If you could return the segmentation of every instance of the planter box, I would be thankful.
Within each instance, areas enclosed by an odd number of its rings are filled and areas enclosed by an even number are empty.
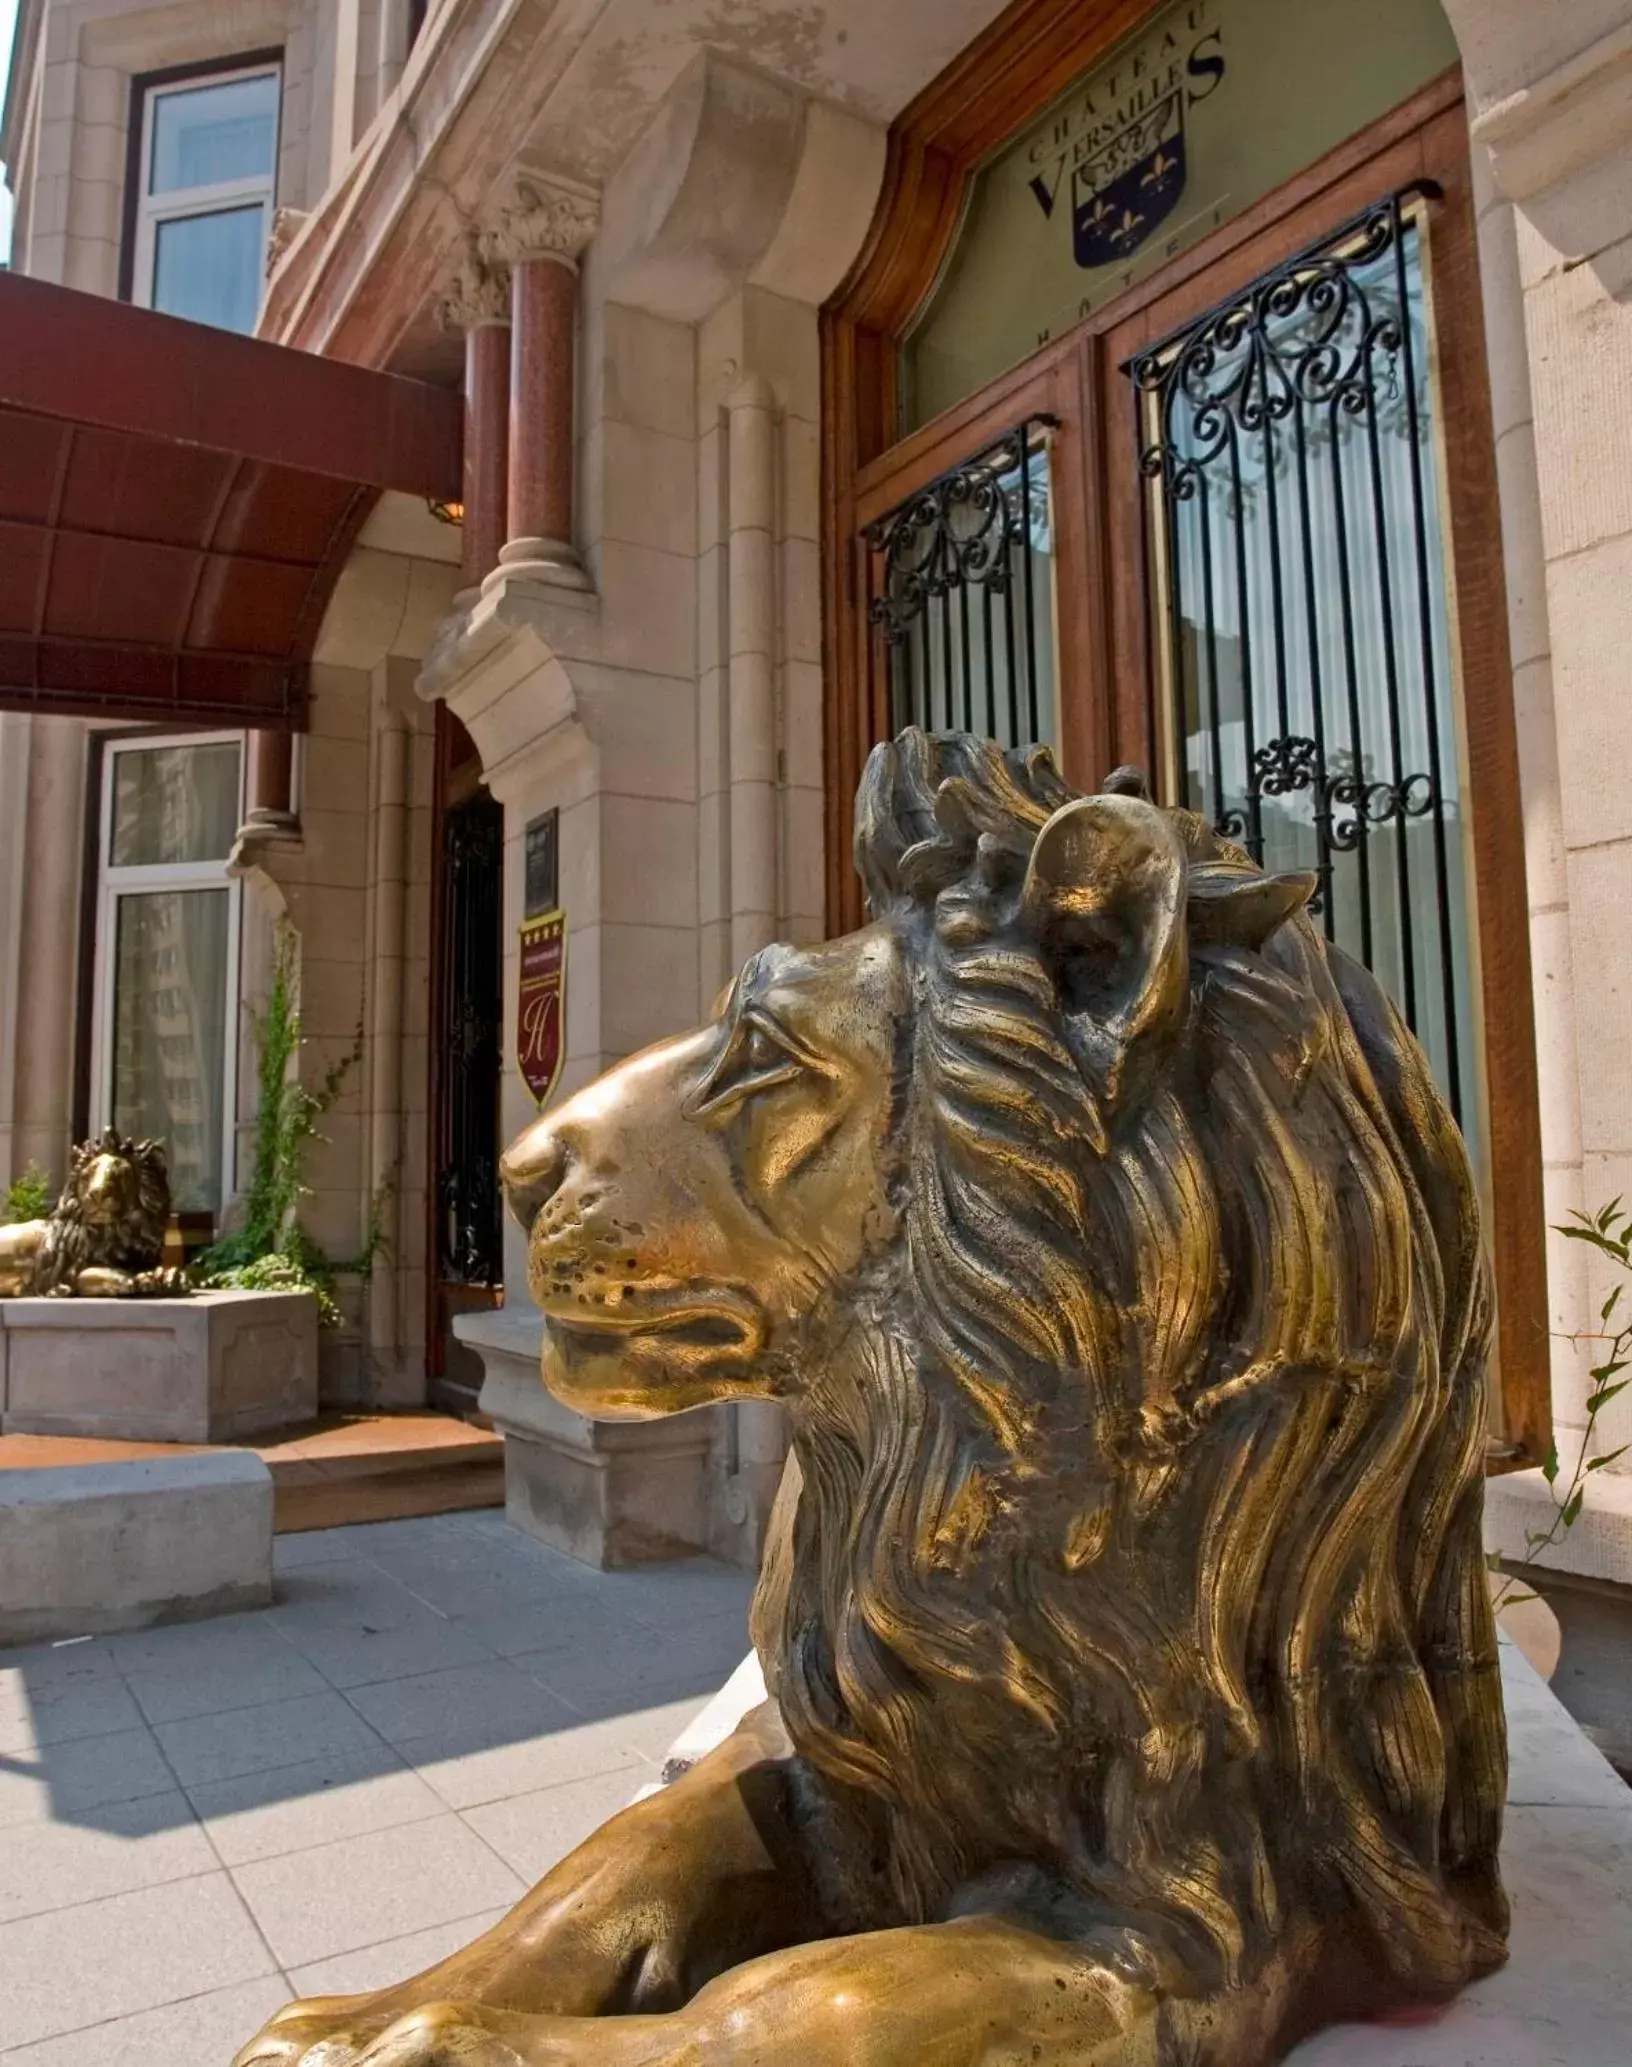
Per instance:
[[[185,1443],[232,1442],[314,1417],[317,1411],[318,1325],[316,1301],[309,1293],[221,1290],[186,1298],[149,1300],[15,1299],[0,1301],[0,1432]]]

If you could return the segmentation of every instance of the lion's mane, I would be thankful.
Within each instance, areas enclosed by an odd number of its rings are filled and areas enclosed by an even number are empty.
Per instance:
[[[105,1266],[135,1274],[156,1268],[161,1262],[170,1201],[166,1153],[157,1140],[136,1141],[110,1129],[73,1149],[67,1182],[50,1217],[35,1265],[34,1288],[39,1295],[72,1288],[79,1272],[89,1266]],[[111,1224],[85,1219],[84,1192],[97,1161],[104,1156],[115,1156],[129,1165],[135,1182],[127,1209]]]
[[[1201,877],[1255,873],[1248,858],[1187,813],[1172,814],[1191,866],[1190,988],[1180,1037],[1109,1127],[1067,1038],[1056,981],[1014,928],[1015,888],[1045,819],[1072,796],[1043,752],[912,732],[874,752],[858,801],[857,856],[875,916],[893,920],[908,944],[918,1004],[901,1037],[903,1233],[807,1397],[795,1434],[803,1491],[756,1608],[756,1635],[796,1747],[840,1803],[852,1912],[864,1924],[940,1917],[979,1878],[1032,1861],[1136,1967],[1169,1953],[1227,1986],[1259,1974],[1295,1923],[1367,1939],[1404,1984],[1447,1992],[1501,1958],[1507,1911],[1496,1868],[1505,1767],[1494,1632],[1479,1541],[1490,1295],[1464,1150],[1415,1044],[1376,985],[1299,910],[1252,950],[1194,923]]]

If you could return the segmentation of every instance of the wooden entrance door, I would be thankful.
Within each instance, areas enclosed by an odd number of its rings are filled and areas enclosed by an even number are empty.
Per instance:
[[[1504,1434],[1515,1458],[1544,1453],[1550,1417],[1533,1030],[1523,894],[1522,829],[1481,309],[1460,76],[1452,72],[973,398],[850,472],[833,465],[828,671],[840,695],[829,728],[832,923],[854,924],[846,805],[865,746],[904,721],[978,726],[1013,744],[1004,660],[988,661],[986,628],[1024,580],[1047,593],[1017,614],[1047,658],[1040,707],[1069,780],[1091,787],[1118,763],[1142,766],[1159,796],[1200,810],[1273,866],[1317,866],[1326,930],[1378,969],[1422,1036],[1482,1161],[1498,1273]],[[864,334],[829,320],[829,400],[838,436],[863,421]]]
[[[502,1305],[501,1209],[498,1182],[502,993],[502,808],[480,783],[477,750],[458,720],[438,703],[434,827],[433,970],[430,1018],[431,1080],[427,1362],[430,1404],[465,1416],[475,1412],[482,1379],[480,1360],[454,1337],[452,1321],[460,1313]]]

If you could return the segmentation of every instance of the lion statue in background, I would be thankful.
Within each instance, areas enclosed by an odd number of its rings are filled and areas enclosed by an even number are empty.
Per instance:
[[[31,1296],[120,1297],[174,1295],[187,1290],[185,1272],[161,1266],[165,1234],[171,1211],[166,1154],[158,1140],[134,1141],[111,1128],[72,1150],[68,1180],[50,1218],[0,1227],[0,1297]]]
[[[240,2067],[542,2067],[767,2067],[1264,2067],[1323,2022],[1442,2000],[1504,1959],[1507,1907],[1497,1868],[1506,1743],[1480,1532],[1490,1292],[1466,1154],[1416,1045],[1371,977],[1327,943],[1306,910],[1312,875],[1267,876],[1193,815],[1153,807],[1124,775],[1112,793],[1076,798],[1043,752],[912,731],[874,751],[859,795],[856,848],[873,919],[849,939],[755,955],[707,1025],[628,1061],[531,1128],[505,1158],[510,1203],[527,1226],[551,1389],[585,1413],[634,1418],[753,1396],[786,1404],[793,1442],[752,1618],[771,1700],[672,1786],[610,1820],[476,1944],[383,1994],[291,2004],[239,2056]]]

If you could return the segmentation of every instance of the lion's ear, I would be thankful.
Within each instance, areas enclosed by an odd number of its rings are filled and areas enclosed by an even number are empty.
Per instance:
[[[1279,926],[1305,906],[1317,887],[1318,877],[1311,871],[1267,875],[1230,869],[1204,867],[1191,870],[1188,889],[1188,921],[1190,942],[1195,947],[1228,946],[1260,950]]]
[[[1118,1110],[1136,1095],[1147,1065],[1161,1051],[1161,1037],[1181,1016],[1188,980],[1188,950],[1185,929],[1187,860],[1165,814],[1140,797],[1103,794],[1074,801],[1052,815],[1037,838],[1022,893],[1021,918],[1058,987],[1066,1036],[1090,1094],[1100,1147]]]

